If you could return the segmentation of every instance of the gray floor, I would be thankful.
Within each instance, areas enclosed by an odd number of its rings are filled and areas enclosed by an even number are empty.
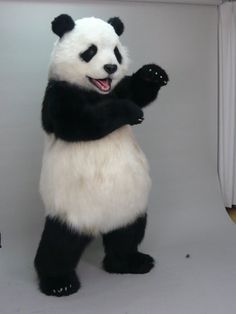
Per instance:
[[[141,313],[158,313],[163,314],[186,313],[197,314],[201,313],[228,314],[235,313],[235,299],[236,277],[235,263],[236,259],[236,228],[224,213],[223,208],[219,206],[218,208],[214,207],[214,215],[206,208],[196,208],[209,222],[209,227],[202,229],[197,235],[190,232],[182,233],[183,239],[175,238],[172,244],[159,246],[155,244],[153,232],[148,232],[148,237],[143,246],[143,250],[152,253],[157,261],[156,268],[150,273],[146,275],[111,275],[104,272],[100,269],[98,261],[102,258],[102,250],[98,242],[89,249],[78,269],[83,286],[78,293],[70,297],[58,299],[40,294],[36,287],[35,277],[32,266],[32,254],[37,243],[35,235],[29,238],[15,235],[6,248],[1,248],[1,262],[0,266],[1,274],[0,288],[1,312],[5,314],[20,313],[53,313],[57,314],[72,313]],[[190,254],[190,258],[186,258],[186,254]],[[204,216],[201,211],[205,212]]]
[[[1,201],[0,228],[2,235],[2,247],[0,251],[0,314],[69,314],[74,313],[93,314],[235,314],[236,268],[236,226],[232,223],[224,209],[218,182],[216,165],[217,147],[217,7],[178,5],[160,5],[112,1],[90,1],[73,3],[60,1],[0,1],[0,20],[1,38],[0,61],[0,91],[1,99],[0,128],[0,197]],[[100,241],[94,242],[86,252],[78,269],[83,288],[75,295],[65,298],[46,297],[38,291],[33,266],[33,260],[43,226],[44,215],[38,192],[38,183],[42,153],[43,138],[40,125],[40,105],[46,82],[48,60],[52,44],[55,39],[49,28],[50,22],[57,14],[66,12],[74,17],[95,15],[106,18],[116,15],[121,16],[127,26],[122,41],[129,47],[132,60],[131,71],[147,62],[154,61],[166,68],[171,78],[170,84],[160,94],[158,101],[145,111],[145,122],[134,130],[137,137],[150,162],[153,185],[149,206],[149,221],[146,236],[141,248],[155,257],[157,267],[148,275],[109,275],[99,268],[103,253]]]

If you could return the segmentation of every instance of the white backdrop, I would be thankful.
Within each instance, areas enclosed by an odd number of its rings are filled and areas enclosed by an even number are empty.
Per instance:
[[[0,251],[0,311],[4,314],[23,313],[48,313],[52,314],[77,313],[90,314],[99,313],[174,314],[205,313],[210,314],[235,313],[236,259],[236,229],[224,210],[217,176],[217,7],[119,2],[85,1],[76,3],[25,1],[0,1],[0,27],[1,31],[0,50],[0,130],[0,197],[1,201],[0,222],[2,237],[2,247]],[[43,226],[44,212],[38,193],[38,182],[41,163],[43,139],[40,123],[41,102],[46,84],[48,59],[55,36],[50,31],[50,21],[61,12],[71,14],[74,18],[93,15],[106,19],[115,15],[122,17],[126,27],[122,40],[129,48],[132,60],[131,71],[150,61],[158,63],[166,69],[170,77],[170,84],[161,91],[158,101],[145,111],[145,122],[135,128],[136,135],[150,162],[153,185],[150,201],[148,230],[142,246],[143,251],[151,253],[157,260],[156,268],[149,274],[140,276],[120,276],[107,274],[101,270],[99,264],[103,255],[100,241],[93,243],[86,253],[78,270],[83,286],[77,294],[61,299],[46,297],[38,292],[33,267],[33,260]],[[190,258],[186,260],[185,255],[190,253]]]

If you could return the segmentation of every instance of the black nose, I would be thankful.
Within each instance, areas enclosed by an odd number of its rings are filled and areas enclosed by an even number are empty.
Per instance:
[[[117,65],[113,64],[108,64],[104,65],[104,67],[105,71],[109,74],[114,74],[112,73],[116,72],[117,68]]]

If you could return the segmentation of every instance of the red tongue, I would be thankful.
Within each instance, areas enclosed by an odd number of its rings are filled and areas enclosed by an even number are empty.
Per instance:
[[[110,88],[110,80],[108,79],[92,79],[93,83],[101,90],[104,91],[108,91]]]

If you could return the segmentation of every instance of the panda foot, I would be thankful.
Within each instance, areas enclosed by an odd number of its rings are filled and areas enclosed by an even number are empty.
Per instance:
[[[106,256],[103,261],[103,266],[104,270],[110,273],[116,273],[123,274],[127,273],[136,274],[142,274],[147,273],[153,268],[155,263],[154,259],[150,256],[149,255],[138,252],[135,253],[127,257],[119,258],[112,256]]]
[[[41,292],[49,296],[55,296],[59,297],[64,296],[68,296],[72,294],[77,292],[80,287],[80,283],[77,276],[75,272],[69,273],[71,274],[55,277],[48,277],[40,278],[40,283],[39,285]]]

